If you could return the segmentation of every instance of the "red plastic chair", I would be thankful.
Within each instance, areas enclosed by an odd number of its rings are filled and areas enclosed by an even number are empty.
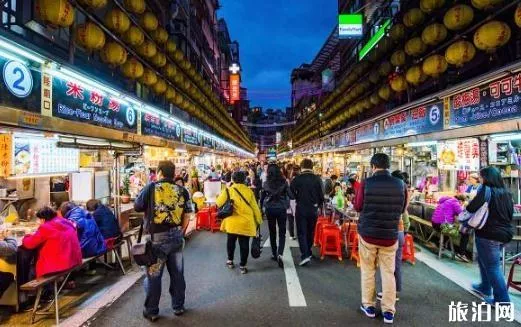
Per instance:
[[[360,267],[359,245],[359,237],[358,233],[356,233],[353,239],[353,245],[351,250],[350,259],[351,260],[355,260],[358,268]]]
[[[521,291],[521,281],[517,280],[516,282],[514,279],[514,272],[515,268],[517,265],[521,265],[521,258],[517,257],[512,263],[509,273],[507,285],[507,292],[509,287],[511,287],[518,291]]]
[[[106,254],[113,252],[120,267],[124,275],[125,274],[126,274],[118,249],[119,246],[115,246],[120,244],[120,238],[118,237],[112,237],[114,238],[109,238],[104,240],[107,251],[106,249]],[[106,266],[112,268],[112,266],[111,266],[105,262],[101,262]]]
[[[212,233],[213,233],[220,230],[221,221],[217,216],[217,212],[215,211],[210,213],[210,229]]]
[[[408,261],[412,264],[414,265],[415,263],[415,250],[413,237],[410,233],[405,236],[405,241],[402,250],[402,261]]]
[[[204,208],[200,210],[199,210],[196,216],[197,217],[196,222],[196,230],[199,230],[204,229],[209,230],[210,228],[210,209],[208,208]]]
[[[315,247],[316,247],[320,246],[321,238],[321,234],[323,226],[326,225],[330,224],[329,219],[326,217],[319,217],[315,226],[314,241],[313,243]]]
[[[321,232],[321,243],[320,241],[321,247],[320,252],[321,260],[323,260],[327,254],[328,255],[337,256],[338,260],[342,261],[341,235],[341,231],[339,227],[335,225],[328,226],[323,226]]]

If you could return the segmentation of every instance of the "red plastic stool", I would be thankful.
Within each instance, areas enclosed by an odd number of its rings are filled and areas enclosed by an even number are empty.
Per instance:
[[[320,246],[321,236],[322,227],[325,225],[329,224],[329,219],[325,217],[320,217],[317,221],[316,226],[315,224],[314,240],[313,244],[317,247]]]
[[[210,228],[210,209],[208,208],[204,208],[200,210],[197,213],[196,218],[197,216],[196,223],[196,230],[206,229],[209,230]]]
[[[210,229],[212,233],[220,230],[221,221],[217,216],[217,212],[211,212],[210,215]]]
[[[358,268],[360,267],[359,245],[359,236],[357,232],[355,235],[354,233],[353,244],[353,245],[351,249],[350,260],[355,260]]]
[[[126,272],[122,263],[121,257],[118,251],[121,245],[121,241],[119,237],[112,237],[114,238],[109,238],[104,240],[104,241],[106,248],[106,254],[113,252],[120,267],[124,276]],[[105,262],[102,261],[101,263],[106,266],[112,268],[112,266],[106,263],[107,258],[105,254]]]
[[[520,265],[521,265],[521,258],[517,257],[512,263],[509,273],[507,285],[507,292],[509,287],[511,287],[518,291],[521,291],[521,281],[514,281],[513,279],[515,266]]]
[[[414,265],[415,263],[415,250],[413,237],[410,233],[405,236],[405,239],[402,251],[402,261],[408,261],[412,264]]]
[[[325,259],[325,255],[330,255],[337,256],[338,260],[342,261],[341,236],[341,232],[337,225],[331,226],[324,226],[321,231],[321,243],[320,241],[321,247],[320,252],[321,260]]]

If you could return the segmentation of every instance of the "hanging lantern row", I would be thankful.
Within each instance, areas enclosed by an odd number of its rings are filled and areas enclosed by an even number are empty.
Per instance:
[[[367,107],[368,103],[374,106],[389,100],[394,92],[400,93],[406,90],[409,84],[415,86],[419,85],[429,78],[437,78],[447,71],[449,65],[461,67],[472,60],[476,54],[476,48],[489,53],[505,45],[511,39],[511,29],[507,23],[495,20],[485,23],[476,30],[473,36],[473,42],[462,40],[456,41],[447,47],[444,55],[435,54],[426,58],[418,65],[414,65],[405,70],[405,74],[398,74],[394,73],[388,76],[388,81],[366,99],[360,100],[354,105],[348,105],[354,99],[364,93],[363,88],[357,87],[352,88],[347,92],[347,87],[343,86],[351,83],[353,70],[340,85],[337,92],[332,94],[323,104],[326,111],[324,120],[333,116],[335,112],[340,111],[335,118],[322,125],[326,131],[346,121]],[[388,66],[403,67],[407,60],[407,56],[418,57],[424,54],[427,50],[427,46],[437,46],[446,40],[449,31],[458,31],[470,26],[474,18],[474,10],[469,5],[459,4],[450,8],[444,15],[443,24],[435,23],[426,26],[419,37],[414,37],[406,42],[403,50],[399,49],[391,54],[389,61],[385,60],[375,69],[368,73],[368,80],[375,85],[393,69]],[[390,40],[396,43],[406,38],[407,28],[414,28],[422,24],[425,20],[425,15],[434,11],[444,6],[446,1],[424,0],[420,2],[420,8],[414,8],[405,13],[403,19],[403,24],[398,23],[391,27],[388,33]],[[472,7],[481,10],[490,10],[503,1],[472,1]],[[301,143],[316,135],[316,131],[307,132],[315,126],[311,124],[303,128],[297,136]],[[517,26],[521,28],[521,5],[516,8],[514,19]],[[341,93],[346,95],[330,107],[329,100],[337,97]],[[358,65],[364,66],[361,61]]]

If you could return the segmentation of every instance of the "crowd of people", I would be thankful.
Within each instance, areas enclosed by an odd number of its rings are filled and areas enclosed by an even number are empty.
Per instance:
[[[371,158],[371,176],[363,180],[355,173],[340,177],[331,175],[324,178],[314,173],[312,160],[304,159],[299,164],[265,163],[234,164],[228,168],[212,167],[203,179],[196,168],[176,172],[176,166],[170,161],[161,161],[149,183],[141,191],[135,202],[135,211],[144,212],[144,229],[152,248],[154,263],[145,267],[145,299],[143,316],[150,321],[158,320],[162,277],[165,266],[170,276],[169,290],[175,316],[184,314],[185,289],[183,249],[190,214],[200,209],[192,205],[190,194],[203,191],[201,180],[222,181],[223,189],[215,201],[219,210],[231,203],[231,213],[221,221],[221,231],[227,234],[225,267],[235,269],[234,257],[237,242],[239,246],[239,272],[247,275],[251,238],[257,236],[263,220],[267,221],[272,260],[282,269],[287,231],[291,239],[298,239],[301,256],[299,266],[306,266],[314,260],[312,249],[316,224],[327,203],[338,210],[348,206],[359,213],[358,226],[361,281],[361,311],[369,318],[377,317],[376,304],[379,300],[385,323],[393,323],[396,310],[395,306],[402,291],[401,257],[403,244],[410,225],[408,207],[411,200],[411,187],[408,174],[400,171],[390,171],[390,159],[386,154],[378,153]],[[106,251],[105,240],[121,236],[120,229],[112,210],[96,200],[90,200],[84,208],[70,202],[63,203],[57,211],[46,206],[36,213],[42,224],[35,233],[24,237],[21,248],[16,248],[16,241],[4,236],[0,242],[0,256],[7,257],[17,251],[22,267],[18,277],[22,283],[31,279],[66,270],[81,264],[83,258],[98,256]],[[458,225],[457,218],[462,212],[475,213],[487,202],[489,211],[488,219],[483,228],[474,231],[481,281],[472,284],[472,289],[490,303],[509,303],[509,297],[500,265],[502,247],[512,239],[513,200],[497,169],[490,167],[470,176],[471,184],[454,196],[441,197],[432,217],[433,228],[439,232]],[[469,235],[467,228],[457,232],[460,236],[459,259],[468,262],[466,251]],[[5,291],[14,276],[2,273],[0,277],[0,292]],[[381,276],[381,290],[377,290],[376,273],[379,269]]]

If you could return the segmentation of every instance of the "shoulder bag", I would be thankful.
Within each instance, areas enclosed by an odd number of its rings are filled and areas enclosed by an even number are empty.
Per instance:
[[[251,249],[251,254],[252,258],[257,259],[261,256],[262,250],[262,236],[260,232],[260,227],[257,227],[256,236],[252,238]],[[240,196],[248,205],[252,210],[253,213],[253,208],[243,195],[236,189],[237,192]]]
[[[227,199],[224,204],[220,207],[218,208],[217,217],[220,219],[224,219],[232,215],[233,213],[233,201],[230,197],[230,196],[228,188],[227,186],[225,190],[226,191]]]
[[[485,201],[481,207],[474,213],[471,213],[465,210],[459,214],[458,219],[460,223],[460,231],[464,233],[468,232],[468,229],[474,229],[479,230],[483,228],[486,223],[488,219],[489,211],[489,204],[491,197],[491,191],[488,186],[484,186],[485,188]]]

